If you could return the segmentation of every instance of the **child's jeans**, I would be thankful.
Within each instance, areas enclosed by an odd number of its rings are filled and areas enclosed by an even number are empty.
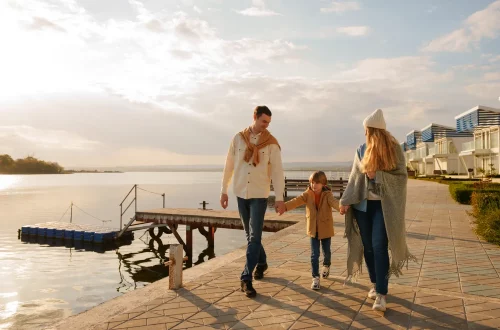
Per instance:
[[[330,266],[331,262],[331,238],[326,238],[319,240],[318,235],[316,232],[316,237],[310,237],[311,247],[311,255],[312,277],[319,277],[319,265],[320,247],[320,243],[322,248],[324,258],[323,265]]]

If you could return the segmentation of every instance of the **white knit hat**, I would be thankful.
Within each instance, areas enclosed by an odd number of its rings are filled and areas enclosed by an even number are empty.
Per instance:
[[[366,129],[366,127],[371,127],[381,129],[386,129],[386,124],[383,113],[381,109],[378,109],[374,111],[374,112],[364,119],[363,125]]]

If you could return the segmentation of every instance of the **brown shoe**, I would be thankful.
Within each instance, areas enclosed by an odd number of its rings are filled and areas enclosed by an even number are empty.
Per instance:
[[[257,265],[255,270],[254,273],[254,279],[259,280],[263,278],[264,276],[264,272],[268,269],[268,265],[266,264],[262,265]]]
[[[252,281],[241,280],[241,291],[244,292],[245,292],[245,294],[248,298],[252,298],[255,297],[257,293],[255,289],[253,288]]]

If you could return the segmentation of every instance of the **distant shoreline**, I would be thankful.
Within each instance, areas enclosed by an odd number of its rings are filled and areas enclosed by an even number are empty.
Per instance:
[[[65,173],[62,174],[67,174],[84,173],[123,173],[125,172],[119,171],[115,171],[107,170],[103,171],[97,170],[65,170]]]
[[[166,173],[171,172],[175,173],[188,172],[209,172],[213,173],[218,172],[222,172],[224,169],[214,169],[152,169],[144,170],[146,169],[130,170],[115,171],[105,170],[106,171],[99,170],[66,170],[61,173],[0,173],[0,175],[54,175],[77,174],[108,174],[137,173]],[[350,172],[351,168],[332,168],[332,169],[317,167],[319,168],[304,168],[284,169],[284,171],[289,172],[296,172],[313,171],[320,170],[330,172]]]
[[[151,173],[172,172],[223,172],[223,168],[217,169],[210,168],[206,169],[200,168],[202,169],[139,169],[133,170],[111,171],[74,171],[74,173]],[[284,171],[314,171],[318,170],[334,172],[350,172],[352,168],[335,168],[331,169],[318,167],[316,168],[302,168],[284,169]]]
[[[1,173],[0,171],[0,175],[58,175],[77,174],[81,174],[79,173],[86,174],[95,174],[116,173],[123,173],[125,172],[117,171],[76,171],[68,170],[70,171],[66,171],[59,173],[43,173],[39,172],[27,173]]]

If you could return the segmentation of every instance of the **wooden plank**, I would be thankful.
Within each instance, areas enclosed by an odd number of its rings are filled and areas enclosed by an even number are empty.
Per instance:
[[[186,209],[180,208],[166,208],[164,209],[157,209],[145,211],[140,211],[136,213],[136,219],[146,222],[158,224],[170,224],[168,225],[180,224],[189,225],[193,227],[197,227],[202,226],[235,229],[243,229],[238,211],[214,210]],[[269,212],[265,214],[264,231],[275,232],[301,221],[304,221],[304,213],[286,213],[281,216],[274,212]]]

